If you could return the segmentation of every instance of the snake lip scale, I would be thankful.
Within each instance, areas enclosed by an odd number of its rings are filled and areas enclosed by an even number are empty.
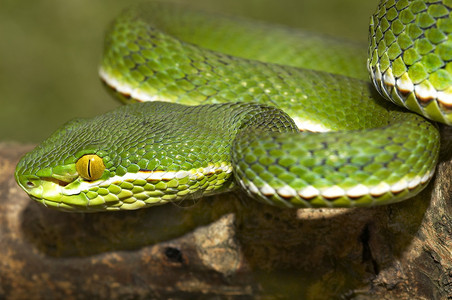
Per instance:
[[[434,121],[452,125],[452,26],[450,1],[382,0],[371,18],[367,64],[364,50],[355,44],[269,24],[207,13],[181,4],[155,1],[128,8],[116,18],[107,31],[99,74],[104,85],[126,105],[89,119],[76,119],[68,122],[21,159],[16,168],[15,178],[20,187],[33,199],[50,208],[74,212],[90,212],[138,209],[186,199],[192,199],[240,189],[261,203],[289,208],[318,207],[369,207],[394,203],[411,198],[422,190],[434,175],[439,149],[439,130]]]

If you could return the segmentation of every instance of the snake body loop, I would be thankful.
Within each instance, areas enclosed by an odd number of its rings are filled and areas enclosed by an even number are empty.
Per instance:
[[[241,188],[254,198],[265,203],[285,207],[351,207],[387,204],[410,198],[425,187],[434,174],[439,148],[439,134],[436,126],[423,117],[404,110],[380,98],[398,95],[394,102],[410,108],[418,95],[419,86],[433,85],[436,94],[428,102],[421,99],[415,111],[449,124],[448,81],[449,32],[439,5],[451,12],[447,2],[401,1],[382,1],[371,23],[371,44],[368,66],[378,91],[366,80],[364,51],[356,45],[279,27],[221,16],[214,16],[174,4],[154,2],[128,9],[115,20],[107,35],[104,54],[99,73],[104,83],[124,102],[146,102],[130,104],[89,120],[77,119],[66,124],[19,162],[15,174],[17,182],[31,197],[47,206],[70,211],[96,211],[134,209]],[[406,15],[411,9],[415,18],[409,22],[419,25],[425,34],[435,26],[442,29],[446,37],[445,46],[438,42],[427,56],[409,64],[409,54],[394,55],[394,40],[389,37],[392,29],[395,40],[403,42],[403,33],[397,33],[397,14]],[[442,61],[443,71],[426,66],[433,73],[419,81],[412,79],[415,88],[408,94],[397,83],[418,75],[419,63],[428,63],[434,53]],[[423,28],[424,12],[431,14],[437,25]],[[399,61],[407,61],[406,72],[398,72]],[[417,48],[403,46],[402,51]],[[438,85],[439,76],[445,80]]]
[[[452,22],[450,17],[452,4],[448,1],[405,1],[382,1],[371,19],[370,27],[368,68],[373,82],[377,90],[387,99],[398,105],[405,107],[430,119],[447,124],[452,126]]]

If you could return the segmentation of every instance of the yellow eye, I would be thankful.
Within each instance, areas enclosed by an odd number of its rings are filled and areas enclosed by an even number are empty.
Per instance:
[[[100,178],[105,170],[105,166],[103,162],[102,158],[96,155],[83,155],[76,163],[76,169],[79,175],[83,178],[89,180],[96,180]]]

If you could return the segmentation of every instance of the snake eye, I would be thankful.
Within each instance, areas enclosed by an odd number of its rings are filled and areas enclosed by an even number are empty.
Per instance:
[[[79,175],[83,178],[89,180],[96,180],[100,178],[105,170],[105,166],[103,162],[102,158],[96,155],[83,155],[76,163],[76,169]]]

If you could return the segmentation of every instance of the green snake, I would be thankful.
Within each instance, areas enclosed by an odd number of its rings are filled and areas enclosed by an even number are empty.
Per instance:
[[[32,198],[49,207],[67,211],[98,211],[135,209],[239,189],[261,202],[288,208],[315,207],[366,207],[397,202],[410,198],[422,190],[433,176],[438,158],[439,132],[436,125],[428,119],[452,125],[452,1],[387,0],[381,2],[371,19],[368,56],[369,82],[361,46],[282,27],[225,16],[208,14],[177,4],[153,2],[128,9],[115,20],[108,32],[99,73],[106,86],[128,104],[91,119],[76,119],[67,123],[19,161],[15,174],[16,181]],[[409,112],[386,101],[383,97],[414,112]]]

